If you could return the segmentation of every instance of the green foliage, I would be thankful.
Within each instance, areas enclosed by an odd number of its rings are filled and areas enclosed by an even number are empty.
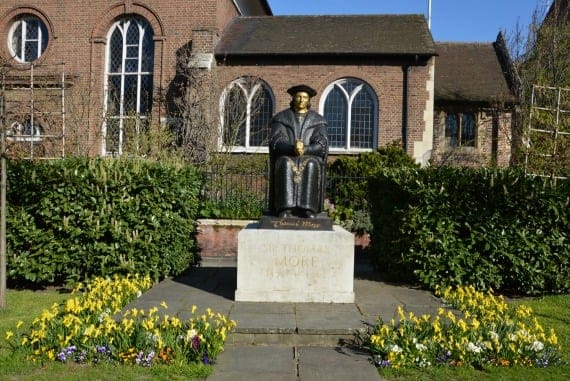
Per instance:
[[[361,235],[371,232],[373,227],[370,218],[370,213],[366,210],[356,210],[338,205],[332,204],[326,200],[325,205],[325,209],[327,210],[328,216],[332,219],[334,224],[340,225],[347,230]]]
[[[373,224],[372,247],[377,265],[391,275],[401,279],[416,280],[433,289],[437,285],[473,285],[479,289],[494,289],[523,294],[562,293],[570,291],[570,238],[570,188],[567,182],[552,186],[546,179],[526,177],[518,170],[475,170],[444,167],[419,170],[383,170],[369,181]]]
[[[11,162],[9,166],[8,218],[9,276],[12,281],[26,281],[39,284],[75,281],[88,277],[133,273],[149,274],[156,279],[183,271],[193,260],[194,243],[191,236],[199,203],[198,198],[202,177],[193,167],[169,165],[139,159],[96,159],[76,158],[62,160],[39,162]]]
[[[234,173],[261,174],[265,174],[268,169],[268,163],[269,159],[268,154],[246,154],[224,153],[219,153],[214,155],[208,165],[214,172],[226,171],[230,171]]]
[[[229,168],[224,166],[213,166],[210,171],[205,173],[205,183],[202,193],[202,202],[199,215],[204,218],[247,219],[255,219],[259,218],[266,207],[266,193],[267,179],[264,172],[257,168],[250,166]]]
[[[325,207],[335,223],[340,224],[351,231],[361,234],[370,232],[372,228],[369,213],[369,203],[367,179],[383,168],[397,168],[406,167],[415,168],[419,167],[409,155],[397,144],[393,144],[373,152],[361,153],[355,158],[351,156],[342,156],[336,159],[330,166],[328,175],[329,187],[327,194],[329,198],[328,203]]]
[[[204,218],[248,219],[258,219],[261,215],[265,207],[265,203],[263,198],[248,190],[239,188],[237,189],[228,189],[220,200],[205,199],[202,203],[199,215]]]
[[[348,208],[368,210],[368,205],[367,184],[366,179],[378,171],[383,168],[393,168],[408,167],[415,168],[419,167],[413,160],[402,148],[396,145],[389,145],[391,146],[379,148],[378,151],[362,153],[356,158],[349,156],[342,156],[337,159],[330,165],[329,174],[329,178],[332,184],[332,188],[329,193],[334,202]]]
[[[570,174],[570,131],[570,115],[562,110],[570,110],[570,89],[543,88],[535,87],[533,95],[536,103],[532,106],[529,128],[525,138],[529,143],[525,148],[526,153],[525,166],[527,173],[538,174],[544,176],[552,176],[562,178],[568,178]]]
[[[568,2],[557,1],[550,5],[545,2],[538,6],[532,16],[531,24],[525,29],[520,29],[512,31],[510,48],[517,75],[517,107],[514,143],[513,160],[526,166],[527,172],[547,176],[568,177],[570,173],[570,137],[559,132],[570,132],[570,116],[561,110],[569,110],[570,64],[570,24],[568,20]],[[521,136],[528,144],[521,145],[516,142]],[[557,111],[558,101],[561,112]],[[562,90],[558,98],[558,89]]]

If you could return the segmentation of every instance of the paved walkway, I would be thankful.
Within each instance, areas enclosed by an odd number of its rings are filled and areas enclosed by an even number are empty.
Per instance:
[[[419,314],[427,313],[435,314],[441,302],[430,293],[412,288],[388,284],[374,279],[373,274],[365,263],[356,263],[354,280],[355,303],[347,304],[303,303],[267,303],[237,302],[233,300],[236,287],[236,268],[194,268],[186,275],[171,279],[167,279],[158,284],[126,308],[134,307],[147,309],[166,300],[169,314],[185,319],[190,318],[192,306],[197,305],[199,312],[208,308],[227,315],[238,322],[237,331],[229,336],[226,350],[218,357],[213,373],[207,381],[238,380],[304,380],[380,380],[379,376],[368,355],[350,346],[355,333],[363,331],[380,316],[386,322],[395,316],[397,306],[401,305],[407,310]]]

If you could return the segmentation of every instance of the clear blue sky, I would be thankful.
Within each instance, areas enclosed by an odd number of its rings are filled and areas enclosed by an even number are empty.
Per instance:
[[[552,0],[432,0],[432,15],[431,24],[434,41],[494,41],[499,31],[503,30],[508,34],[514,32],[516,23],[526,27],[531,21],[532,15],[536,8],[543,9],[549,5]],[[428,0],[268,0],[274,15],[300,15],[351,14],[398,14],[421,13],[427,16]]]

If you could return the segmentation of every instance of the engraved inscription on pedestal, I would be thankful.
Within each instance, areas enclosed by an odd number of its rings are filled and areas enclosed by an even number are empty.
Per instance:
[[[354,299],[353,286],[354,256],[354,235],[337,226],[331,231],[318,231],[261,229],[249,227],[240,232],[238,239],[238,271],[236,301],[298,302],[352,303]]]

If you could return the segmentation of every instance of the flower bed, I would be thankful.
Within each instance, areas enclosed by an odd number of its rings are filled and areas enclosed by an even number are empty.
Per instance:
[[[473,287],[460,287],[435,290],[450,306],[457,309],[459,313],[440,308],[436,317],[430,315],[416,316],[411,312],[407,314],[400,306],[398,309],[399,321],[386,324],[379,320],[364,344],[371,350],[377,367],[385,367],[471,366],[481,368],[485,366],[504,366],[545,367],[559,363],[558,338],[552,329],[547,333],[532,314],[531,308],[523,305],[516,307],[509,306],[501,296],[476,291]]]
[[[55,304],[48,310],[44,310],[39,318],[34,319],[28,328],[23,328],[23,321],[18,323],[15,331],[6,331],[5,337],[14,352],[19,351],[26,353],[30,360],[35,361],[53,360],[63,362],[92,363],[107,362],[149,366],[155,363],[211,363],[223,349],[227,333],[237,324],[208,309],[200,316],[195,315],[196,307],[192,310],[193,317],[184,322],[177,318],[165,314],[168,307],[165,302],[146,311],[133,308],[126,311],[119,317],[115,317],[127,303],[139,296],[153,284],[149,276],[116,277],[110,278],[96,278],[87,285],[79,284],[73,291],[72,296],[60,305]]]

